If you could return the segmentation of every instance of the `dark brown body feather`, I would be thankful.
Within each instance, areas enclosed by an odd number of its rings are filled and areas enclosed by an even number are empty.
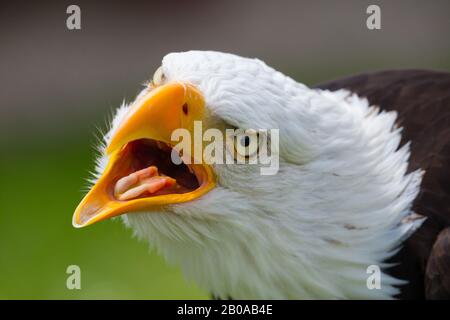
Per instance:
[[[428,218],[425,222],[405,243],[403,247],[389,262],[400,263],[386,272],[398,278],[408,280],[408,284],[401,287],[401,293],[398,298],[409,299],[427,298],[432,299],[450,299],[450,73],[445,72],[418,70],[398,70],[359,75],[333,81],[317,86],[317,88],[330,90],[347,89],[369,100],[370,104],[385,110],[395,110],[398,114],[398,125],[403,127],[402,144],[411,141],[411,156],[409,166],[409,172],[420,168],[426,171],[421,186],[421,190],[413,205],[413,211]]]

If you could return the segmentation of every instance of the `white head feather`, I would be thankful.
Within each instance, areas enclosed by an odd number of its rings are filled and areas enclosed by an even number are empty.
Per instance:
[[[214,169],[218,179],[217,187],[202,197],[191,202],[167,206],[162,212],[132,213],[122,216],[123,220],[140,238],[144,238],[171,262],[180,265],[185,275],[216,296],[242,298],[392,298],[398,291],[397,286],[405,282],[382,273],[380,290],[369,290],[366,285],[368,265],[384,266],[383,261],[395,253],[402,241],[421,225],[423,218],[401,223],[411,213],[411,205],[419,190],[422,172],[406,173],[409,156],[409,144],[399,148],[401,130],[395,127],[396,112],[380,112],[366,100],[344,90],[332,92],[311,89],[269,67],[261,61],[218,52],[191,51],[169,54],[163,58],[162,70],[167,80],[188,82],[196,86],[204,95],[211,123],[218,119],[238,128],[257,128],[280,129],[280,167],[277,175],[262,176],[257,165],[215,165]],[[105,137],[106,145],[129,107],[124,104],[117,112],[110,131]],[[97,164],[97,173],[102,174],[108,159],[104,152]]]

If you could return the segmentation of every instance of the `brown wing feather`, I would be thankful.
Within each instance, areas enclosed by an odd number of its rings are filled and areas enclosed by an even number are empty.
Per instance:
[[[425,279],[425,283],[426,297],[430,299],[448,299],[450,295],[450,228],[447,228],[440,232],[436,241],[435,242],[427,264]]]
[[[371,105],[376,105],[385,110],[395,110],[398,114],[398,124],[403,127],[402,144],[411,141],[411,155],[409,167],[409,171],[415,170],[419,168],[426,170],[421,187],[421,191],[414,203],[413,210],[417,213],[428,217],[425,223],[406,242],[401,251],[389,262],[401,262],[396,266],[386,271],[399,278],[409,280],[408,285],[403,286],[399,298],[412,299],[430,297],[430,292],[445,292],[440,297],[450,298],[449,292],[445,288],[450,288],[450,277],[440,277],[440,283],[436,282],[434,274],[438,268],[450,263],[448,254],[435,257],[435,252],[442,252],[442,248],[449,248],[450,237],[446,236],[436,245],[436,239],[439,233],[450,225],[450,73],[444,72],[420,70],[399,70],[397,71],[386,71],[359,75],[333,81],[317,86],[317,88],[330,90],[347,89],[368,99]],[[428,261],[434,263],[427,266]],[[432,251],[433,245],[437,248]],[[427,291],[424,290],[427,283]]]

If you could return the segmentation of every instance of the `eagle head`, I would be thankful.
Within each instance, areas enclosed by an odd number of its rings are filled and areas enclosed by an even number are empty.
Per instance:
[[[403,239],[420,225],[419,221],[400,223],[410,212],[411,203],[417,194],[421,172],[406,173],[410,146],[400,147],[400,131],[395,125],[396,113],[380,112],[364,99],[344,90],[332,92],[308,88],[268,66],[263,61],[217,52],[190,51],[165,55],[152,80],[130,105],[123,104],[117,111],[100,151],[92,187],[74,212],[73,225],[79,228],[120,214],[124,223],[158,250],[169,261],[180,265],[185,275],[216,296],[226,298],[384,298],[393,296],[402,282],[382,273],[382,290],[369,290],[366,285],[368,267],[372,265],[383,267],[383,261],[393,254]]]

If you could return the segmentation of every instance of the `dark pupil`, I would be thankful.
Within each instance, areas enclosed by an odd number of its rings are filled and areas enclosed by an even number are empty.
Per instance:
[[[245,147],[248,147],[250,143],[250,138],[247,136],[243,136],[245,137],[241,138],[241,145]]]

